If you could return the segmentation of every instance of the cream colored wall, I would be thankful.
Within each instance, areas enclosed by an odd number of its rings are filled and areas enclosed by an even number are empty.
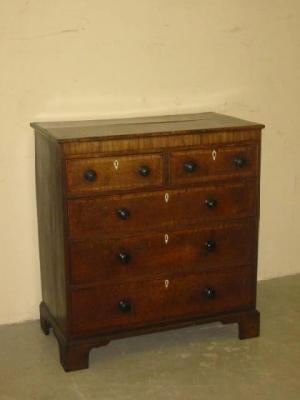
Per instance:
[[[300,170],[299,165],[300,141],[300,124],[299,95],[300,91],[299,28],[300,4],[298,0],[110,0],[1,0],[0,5],[0,245],[0,323],[8,323],[37,317],[38,304],[41,298],[39,272],[34,175],[34,149],[33,132],[29,127],[29,121],[39,120],[89,119],[114,116],[145,115],[213,110],[264,123],[267,127],[264,132],[262,158],[261,228],[259,254],[259,278],[264,279],[300,272],[299,242],[300,238]]]

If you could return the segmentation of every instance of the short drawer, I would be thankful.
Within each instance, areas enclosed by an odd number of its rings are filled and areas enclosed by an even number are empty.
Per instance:
[[[199,273],[204,271],[218,269],[223,272],[235,266],[248,264],[254,261],[256,241],[256,225],[254,220],[246,222],[227,224],[223,225],[219,224],[199,229],[188,229],[166,233],[147,234],[137,237],[118,239],[106,239],[99,241],[90,240],[81,242],[70,243],[71,278],[73,284],[80,284],[98,282],[102,284],[119,281],[121,282],[134,280],[147,279],[173,274]]]
[[[69,233],[72,239],[115,237],[129,236],[141,232],[157,230],[166,232],[184,225],[196,224],[200,222],[251,216],[256,215],[257,199],[257,184],[254,180],[245,182],[184,189],[180,190],[158,191],[143,193],[116,195],[85,199],[68,199]]]
[[[208,148],[171,152],[170,165],[171,183],[176,184],[187,183],[222,179],[226,178],[255,176],[257,173],[259,156],[257,143],[252,145],[236,146],[213,146]]]
[[[73,290],[71,295],[72,309],[72,334],[77,335],[105,330],[110,331],[117,329],[126,329],[148,324],[153,324],[179,318],[186,319],[197,316],[202,317],[221,313],[246,309],[254,305],[255,291],[255,277],[254,270],[250,267],[241,267],[225,273],[206,273],[166,279],[158,279],[151,281],[144,281],[78,290]]]
[[[161,154],[134,155],[110,157],[75,159],[66,161],[67,185],[68,193],[72,193],[79,194],[84,193],[107,192],[115,190],[132,189],[143,187],[156,186],[162,186],[164,177],[163,158]]]

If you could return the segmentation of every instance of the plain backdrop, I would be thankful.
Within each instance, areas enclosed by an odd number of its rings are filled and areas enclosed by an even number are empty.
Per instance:
[[[300,144],[300,55],[300,0],[50,0],[0,0],[0,303],[0,324],[38,318],[38,307],[41,297],[38,252],[34,170],[34,137],[29,121],[87,119],[207,111],[216,111],[266,124],[263,134],[261,196],[261,223],[259,247],[259,279],[266,279],[300,272],[300,170],[299,166]]]

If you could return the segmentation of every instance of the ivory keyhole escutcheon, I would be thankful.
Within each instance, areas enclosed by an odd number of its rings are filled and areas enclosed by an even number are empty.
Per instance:
[[[168,243],[169,239],[169,235],[166,233],[164,237],[165,243],[166,245]]]
[[[168,203],[169,199],[169,193],[165,193],[165,202]]]
[[[167,289],[169,285],[169,280],[165,280],[164,284],[165,282],[165,288]]]
[[[216,150],[213,150],[212,153],[212,158],[215,162],[217,155],[217,154]]]
[[[114,160],[114,168],[117,170],[119,166],[119,161],[118,160]]]

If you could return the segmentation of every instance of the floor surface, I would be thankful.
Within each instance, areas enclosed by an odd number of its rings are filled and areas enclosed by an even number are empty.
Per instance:
[[[37,321],[0,327],[0,400],[131,400],[175,400],[214,399],[231,400],[300,400],[300,275],[266,281],[260,282],[258,289],[258,308],[261,313],[261,338],[240,341],[237,337],[237,325],[211,324],[120,340],[112,342],[106,347],[92,350],[90,357],[90,369],[65,374],[58,361],[58,347],[52,333],[47,337],[42,334]]]

